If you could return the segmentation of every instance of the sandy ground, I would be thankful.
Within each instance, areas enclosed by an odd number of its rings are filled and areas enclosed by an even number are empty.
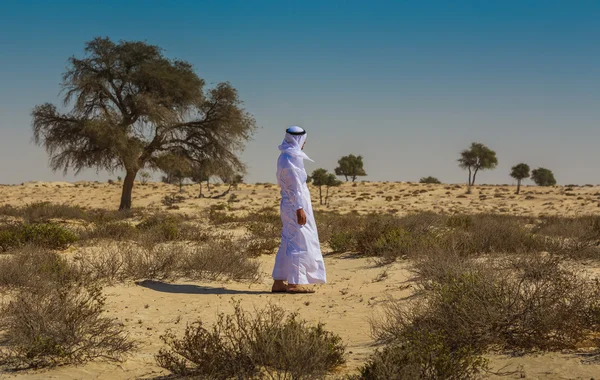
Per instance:
[[[279,305],[290,311],[298,311],[306,320],[325,323],[328,329],[340,335],[347,345],[348,362],[341,374],[354,371],[375,348],[370,334],[369,319],[378,314],[381,303],[389,297],[402,298],[411,295],[410,274],[405,263],[398,263],[386,268],[377,267],[366,259],[343,255],[325,255],[329,284],[318,287],[318,293],[311,295],[271,294],[269,276],[274,257],[260,257],[264,280],[255,284],[231,282],[145,282],[106,288],[108,313],[123,322],[133,338],[139,342],[139,348],[121,364],[95,362],[80,366],[68,366],[47,371],[0,374],[0,379],[149,379],[167,374],[155,365],[154,356],[163,345],[159,337],[169,328],[180,334],[188,323],[200,319],[209,324],[216,320],[218,313],[233,311],[232,301],[239,301],[245,309],[263,306],[269,302]],[[361,183],[356,185],[346,184],[333,190],[328,209],[343,212],[356,210],[362,213],[379,212],[402,214],[413,211],[456,212],[476,213],[490,212],[533,216],[599,214],[598,199],[600,187],[560,187],[552,188],[524,187],[520,196],[514,196],[514,186],[477,186],[471,195],[464,195],[465,187],[441,185],[423,185],[400,183]],[[0,204],[22,205],[42,201],[71,204],[95,208],[117,208],[120,196],[120,185],[102,183],[27,183],[19,186],[0,186]],[[570,353],[518,357],[490,356],[492,368],[497,373],[487,376],[493,379],[588,379],[600,376],[600,364],[583,364],[582,358]],[[239,190],[233,192],[239,200],[232,206],[240,211],[278,205],[278,189],[272,185],[241,185]],[[166,195],[178,192],[176,187],[162,184],[137,185],[134,191],[134,208],[164,208],[161,201]],[[199,187],[185,186],[184,201],[175,212],[194,215],[210,205],[227,202],[229,195],[220,200],[195,198]],[[311,189],[314,202],[318,203],[318,189]],[[226,188],[221,186],[212,190],[221,194]]]

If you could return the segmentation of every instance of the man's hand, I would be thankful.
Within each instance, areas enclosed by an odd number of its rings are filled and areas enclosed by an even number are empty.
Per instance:
[[[303,209],[299,209],[296,211],[297,217],[297,221],[299,225],[303,226],[306,224],[307,220],[306,215]]]

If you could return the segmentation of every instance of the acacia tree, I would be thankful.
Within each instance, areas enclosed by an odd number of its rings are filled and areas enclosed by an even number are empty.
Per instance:
[[[541,168],[532,170],[531,179],[539,186],[554,186],[557,182],[552,171],[548,169],[539,167]]]
[[[209,158],[229,163],[233,166],[243,166],[237,156],[256,129],[253,117],[245,111],[235,89],[229,83],[220,83],[210,90],[204,91],[204,80],[198,77],[188,62],[166,58],[159,47],[136,41],[115,43],[107,38],[96,38],[86,44],[84,58],[71,57],[61,85],[64,95],[64,105],[71,108],[65,113],[59,112],[55,106],[48,103],[36,106],[32,112],[34,141],[46,149],[50,157],[50,165],[53,170],[73,170],[78,173],[85,168],[105,169],[109,171],[124,170],[126,174],[124,181],[120,206],[121,210],[130,208],[134,181],[138,171],[146,167],[156,168],[156,159],[163,154],[176,154],[196,163]]]
[[[318,187],[319,189],[319,193],[320,205],[323,205],[322,190],[322,186],[326,186],[328,181],[328,178],[329,174],[326,169],[318,168],[320,169],[315,169],[312,173],[310,177],[313,185]]]
[[[520,163],[512,168],[510,176],[515,179],[517,180],[517,188],[516,192],[517,196],[520,192],[520,189],[522,180],[530,177],[530,168],[527,164],[523,163]]]
[[[469,176],[468,189],[468,193],[472,192],[470,187],[474,185],[477,173],[482,170],[494,169],[498,164],[496,153],[483,144],[479,143],[472,143],[469,149],[467,149],[461,152],[461,156],[458,160],[460,168],[468,169]]]
[[[358,176],[365,176],[367,175],[363,167],[363,156],[356,156],[351,154],[343,157],[338,160],[338,167],[334,170],[336,175],[345,177],[347,182],[350,177],[354,183]]]

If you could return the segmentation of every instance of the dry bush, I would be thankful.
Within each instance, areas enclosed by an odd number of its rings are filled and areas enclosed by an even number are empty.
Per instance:
[[[219,280],[224,279],[257,281],[260,277],[260,266],[258,262],[250,259],[241,242],[236,242],[232,236],[225,235],[221,235],[212,238],[207,242],[196,247],[185,256],[184,266],[182,274],[187,277],[197,279],[202,279]]]
[[[99,222],[94,225],[92,229],[82,233],[82,240],[93,240],[98,239],[122,241],[155,242],[153,243],[175,241],[205,241],[206,235],[198,232],[198,228],[186,222],[184,218],[176,215],[172,215],[164,213],[157,213],[146,217],[142,221],[135,225],[127,221],[117,221]]]
[[[417,300],[410,302],[391,301],[386,305],[383,317],[372,323],[375,338],[386,345],[384,349],[377,352],[361,370],[362,378],[377,379],[391,378],[450,379],[471,379],[486,368],[486,362],[481,356],[492,350],[506,350],[522,352],[537,350],[558,350],[575,348],[577,344],[600,332],[600,286],[567,268],[559,258],[547,255],[532,254],[500,258],[474,259],[455,255],[445,259],[438,254],[422,260],[414,267],[422,290]]]
[[[273,254],[275,250],[279,247],[281,236],[282,225],[280,217],[278,213],[271,209],[264,209],[254,213],[249,214],[243,221],[249,234],[247,238],[247,251],[252,256],[258,256],[264,254]]]
[[[260,271],[258,263],[250,259],[241,242],[235,242],[231,236],[218,235],[205,242],[198,245],[193,245],[182,243],[158,243],[150,241],[143,244],[128,242],[114,244],[104,244],[97,251],[77,255],[77,262],[81,271],[94,280],[104,281],[109,283],[143,279],[162,280],[183,277],[198,280],[217,280],[222,279],[245,280],[257,280],[260,276]]]
[[[100,288],[94,285],[50,281],[41,286],[21,289],[14,295],[14,299],[3,306],[0,316],[0,337],[3,347],[0,351],[0,366],[11,369],[37,368],[72,363],[78,364],[97,359],[118,360],[135,346],[128,338],[122,325],[118,324],[114,319],[103,316],[105,301]]]
[[[10,216],[20,218],[27,223],[47,222],[52,219],[83,220],[88,220],[88,215],[85,210],[77,206],[53,204],[49,202],[40,202],[24,206],[25,207],[16,207],[8,205],[0,207],[0,215]]]
[[[439,245],[443,248],[466,255],[493,253],[523,253],[544,251],[547,247],[545,239],[540,238],[527,228],[525,219],[506,215],[481,214],[469,216],[454,216],[447,219],[446,225],[450,230],[441,235],[441,241]]]
[[[322,324],[312,325],[302,319],[296,314],[287,314],[284,309],[271,305],[255,311],[254,315],[248,314],[236,303],[234,313],[226,316],[221,314],[216,324],[207,330],[200,321],[188,326],[183,337],[179,338],[170,332],[162,337],[170,349],[162,349],[156,357],[158,365],[176,375],[204,379],[256,378],[291,379],[321,379],[328,373],[345,362],[345,349],[340,337],[325,330]]]
[[[70,230],[57,224],[51,223],[37,223],[33,224],[12,223],[0,225],[0,251],[7,251],[28,244],[36,245],[52,249],[65,249],[78,240],[79,238],[77,234]]]
[[[83,220],[92,222],[101,221],[111,221],[127,219],[135,216],[139,212],[136,210],[119,211],[96,209],[98,210],[86,210],[78,206],[67,205],[63,204],[55,204],[48,202],[39,202],[20,207],[6,205],[0,207],[0,215],[9,216],[20,218],[27,223],[34,223],[47,222],[54,219],[69,220]]]
[[[548,217],[542,219],[540,223],[534,228],[535,233],[546,237],[551,251],[567,255],[578,258],[589,258],[596,259],[600,258],[600,217],[594,216],[582,216],[584,217],[572,218]]]
[[[139,230],[135,228],[135,226],[126,221],[108,221],[96,223],[92,229],[82,233],[82,240],[90,240],[103,239],[119,241],[124,240],[133,240],[139,236]]]
[[[52,282],[68,283],[82,280],[82,274],[72,265],[65,259],[55,252],[35,246],[25,246],[6,255],[0,256],[0,288],[11,289],[40,286],[45,283]]]

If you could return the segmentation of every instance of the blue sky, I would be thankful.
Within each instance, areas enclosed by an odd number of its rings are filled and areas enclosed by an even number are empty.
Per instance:
[[[30,111],[37,103],[58,102],[59,84],[69,56],[82,55],[84,43],[96,36],[107,36],[114,40],[143,40],[163,47],[167,56],[190,61],[209,85],[227,80],[238,89],[248,111],[256,117],[260,129],[242,155],[249,168],[248,182],[273,182],[278,146],[288,125],[300,124],[310,132],[306,151],[317,163],[306,165],[309,171],[319,166],[332,170],[340,156],[351,153],[364,155],[369,180],[414,181],[430,174],[445,182],[465,183],[467,175],[456,166],[457,154],[473,141],[482,142],[497,151],[500,163],[496,170],[479,174],[478,181],[485,183],[511,183],[510,167],[520,162],[551,168],[560,183],[600,183],[598,142],[600,137],[600,2],[596,1],[316,1],[10,1],[0,2],[0,183],[18,183],[31,180],[105,179],[119,175],[87,171],[76,177],[49,170],[45,151],[31,143]]]

